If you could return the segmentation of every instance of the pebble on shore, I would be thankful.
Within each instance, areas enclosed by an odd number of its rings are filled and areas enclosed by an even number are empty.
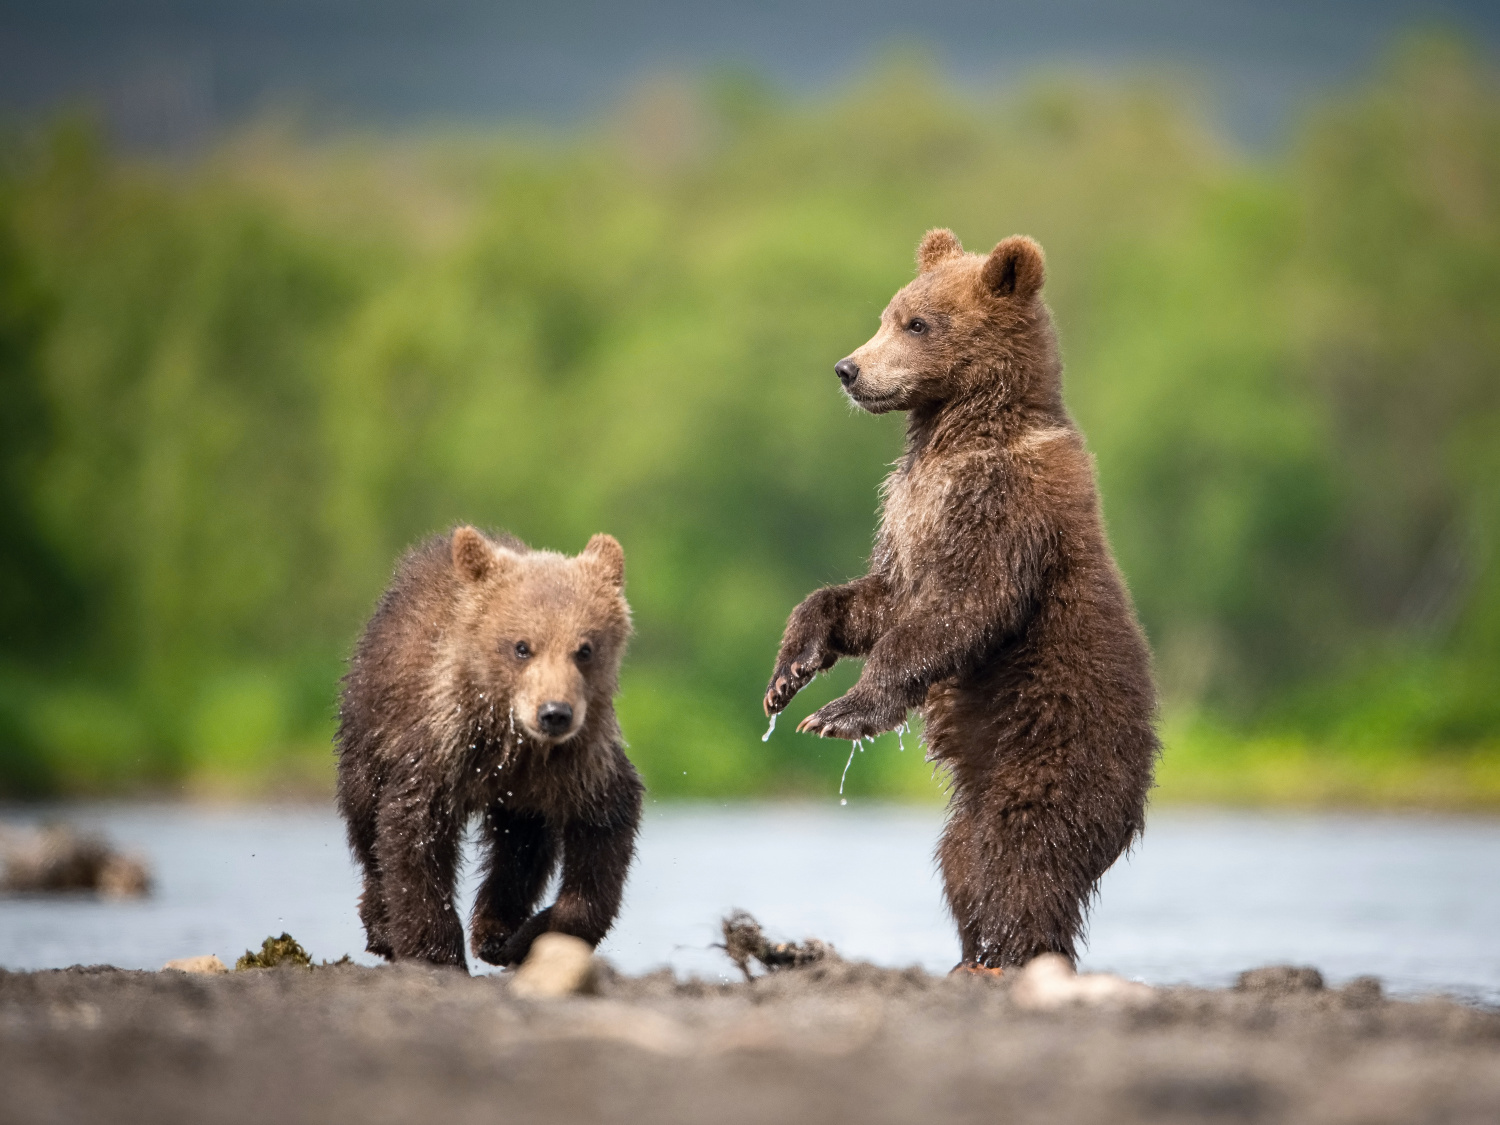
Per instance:
[[[1054,952],[1035,957],[1021,971],[1013,987],[1012,997],[1019,1006],[1033,1010],[1050,1010],[1074,1004],[1095,1005],[1133,1005],[1151,1001],[1154,991],[1150,986],[1105,973],[1077,974],[1068,959]]]
[[[229,972],[228,968],[217,955],[210,954],[167,961],[163,967],[163,971],[175,971],[193,974],[219,974]]]
[[[511,986],[513,995],[530,999],[553,998],[578,994],[592,994],[598,991],[598,967],[590,945],[578,938],[560,933],[545,933],[538,937],[526,959],[516,973]]]

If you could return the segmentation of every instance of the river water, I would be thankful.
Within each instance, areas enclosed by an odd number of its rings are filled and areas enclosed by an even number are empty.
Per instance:
[[[1333,982],[1373,973],[1397,993],[1444,992],[1495,1005],[1500,997],[1500,820],[1399,816],[1162,811],[1152,815],[1145,838],[1104,880],[1080,968],[1109,970],[1152,983],[1229,984],[1241,969],[1272,963],[1314,964]],[[959,955],[931,857],[942,820],[938,809],[851,805],[653,806],[648,812],[622,916],[600,951],[625,972],[664,966],[712,979],[735,972],[713,945],[719,918],[733,907],[749,909],[775,938],[821,937],[850,957],[945,972]],[[268,935],[289,931],[317,958],[369,960],[354,909],[358,879],[333,812],[306,807],[205,808],[177,804],[0,808],[0,821],[16,825],[57,818],[107,833],[118,845],[148,857],[157,879],[154,896],[141,901],[19,897],[0,900],[0,966],[14,970],[105,963],[127,968],[158,968],[166,959],[215,952],[228,963]],[[472,896],[472,876],[462,882],[466,903]]]

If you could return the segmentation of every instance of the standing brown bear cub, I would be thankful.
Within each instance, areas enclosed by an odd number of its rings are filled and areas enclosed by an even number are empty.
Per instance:
[[[948,768],[951,810],[938,852],[947,898],[960,932],[964,966],[997,969],[1052,951],[1074,959],[1085,910],[1100,878],[1141,830],[1157,749],[1149,652],[1104,535],[1090,455],[1063,403],[1056,333],[1040,294],[1044,277],[1042,249],[1027,237],[1008,237],[987,256],[966,254],[951,231],[933,230],[918,247],[919,276],[891,299],[875,337],[834,367],[850,399],[870,413],[908,412],[906,451],[885,483],[883,516],[868,576],[810,594],[790,616],[765,701],[767,713],[779,713],[812,678],[842,657],[865,657],[863,672],[853,689],[804,720],[799,729],[845,740],[871,736],[900,726],[910,708],[921,709],[931,757]]]
[[[404,558],[356,648],[344,681],[338,735],[338,803],[365,880],[359,908],[371,953],[464,966],[464,932],[453,902],[461,830],[470,817],[479,817],[484,876],[470,922],[474,955],[497,966],[519,963],[541,932],[562,931],[597,945],[617,915],[640,816],[643,787],[624,750],[613,707],[618,671],[630,629],[630,612],[623,595],[624,555],[616,539],[597,534],[577,558],[532,550],[510,535],[488,536],[466,526],[421,544]],[[560,856],[563,876],[555,903],[535,910]]]

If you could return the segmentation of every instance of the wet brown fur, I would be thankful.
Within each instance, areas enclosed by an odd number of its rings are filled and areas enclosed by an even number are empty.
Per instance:
[[[599,534],[577,558],[529,549],[514,537],[461,527],[420,544],[406,555],[354,651],[344,682],[338,734],[338,803],[365,880],[359,908],[371,953],[464,966],[464,932],[453,901],[461,830],[470,817],[479,817],[484,877],[470,922],[473,953],[493,965],[518,964],[540,932],[560,930],[597,945],[615,920],[633,853],[643,786],[625,754],[613,707],[619,665],[630,631],[629,609],[623,595],[624,556],[615,539]],[[558,702],[574,708],[570,728],[551,738],[537,725],[541,704]],[[563,870],[557,900],[539,913],[536,907],[558,862]]]
[[[864,671],[853,689],[806,719],[800,728],[829,737],[858,738],[892,730],[916,707],[923,716],[930,753],[951,775],[950,810],[938,855],[966,966],[1020,965],[1044,951],[1074,958],[1085,912],[1100,878],[1141,830],[1157,749],[1149,652],[1104,534],[1091,457],[1063,403],[1056,333],[1040,295],[1045,265],[1040,246],[1025,237],[1006,238],[988,256],[966,254],[949,230],[928,233],[918,251],[920,274],[890,301],[876,336],[850,357],[860,370],[847,389],[854,402],[872,413],[908,412],[907,449],[884,485],[883,519],[867,576],[811,594],[789,619],[766,699],[767,712],[778,712],[817,674],[843,657],[865,657]]]

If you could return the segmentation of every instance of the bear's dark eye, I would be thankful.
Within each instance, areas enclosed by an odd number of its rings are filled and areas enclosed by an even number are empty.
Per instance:
[[[529,659],[532,655],[532,650],[528,643],[524,641],[517,641],[514,646],[514,651],[515,655],[518,660],[524,660]]]
[[[928,326],[926,322],[920,318],[914,318],[907,324],[907,330],[915,335],[924,335],[928,330]]]
[[[576,653],[576,660],[581,664],[589,662],[593,655],[593,646],[588,642],[584,642],[578,649]]]

